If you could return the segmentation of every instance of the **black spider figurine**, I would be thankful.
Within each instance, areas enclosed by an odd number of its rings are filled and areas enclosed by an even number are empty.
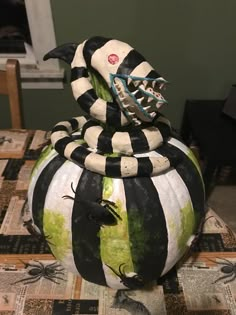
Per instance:
[[[35,263],[26,263],[22,261],[25,266],[25,268],[32,267],[28,272],[29,277],[13,282],[12,285],[18,283],[22,282],[24,285],[36,282],[42,278],[44,278],[53,282],[57,284],[61,283],[56,280],[60,280],[64,281],[66,280],[59,276],[60,275],[64,275],[64,271],[63,273],[64,268],[62,268],[58,262],[54,262],[50,264],[46,265],[39,261],[35,260]]]
[[[28,220],[23,222],[23,225],[27,230],[30,234],[40,241],[46,241],[48,244],[53,245],[55,245],[54,244],[50,242],[50,236],[45,235],[40,232],[40,231],[33,222],[33,220],[31,219]]]
[[[221,280],[228,278],[231,278],[225,281],[224,280],[224,284],[231,282],[236,279],[236,263],[232,263],[232,262],[224,258],[218,258],[225,261],[226,262],[217,262],[217,264],[223,265],[220,270],[222,270],[220,271],[226,275],[222,276],[213,282],[216,283]]]
[[[76,203],[82,208],[87,209],[87,218],[91,221],[93,221],[100,226],[107,225],[116,225],[117,223],[117,219],[122,220],[121,216],[114,210],[118,208],[117,207],[115,203],[109,200],[102,199],[98,199],[95,201],[87,200],[79,198],[78,197],[74,188],[73,189],[73,185],[71,182],[71,188],[73,192],[76,196],[74,197],[67,195],[66,195],[61,198],[65,199],[69,199],[72,200]]]
[[[115,271],[112,267],[106,264],[106,266],[110,268],[120,279],[120,282],[124,284],[124,285],[130,289],[139,289],[143,287],[144,286],[144,282],[142,277],[138,275],[137,274],[131,277],[126,276],[124,269],[125,269],[124,263],[119,266],[119,273]],[[122,267],[123,265],[123,269]]]

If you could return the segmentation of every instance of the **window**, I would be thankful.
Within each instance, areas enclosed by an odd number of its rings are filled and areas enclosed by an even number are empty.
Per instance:
[[[21,64],[22,88],[63,88],[64,69],[60,68],[59,61],[54,59],[43,61],[43,57],[45,53],[57,46],[56,44],[53,20],[51,9],[50,0],[42,0],[38,1],[32,0],[0,0],[9,4],[17,4],[25,7],[30,33],[24,43],[23,52],[19,40],[19,36],[16,31],[13,35],[19,45],[16,51],[11,47],[4,52],[0,51],[0,67],[3,68],[7,58],[17,58]],[[10,40],[10,46],[12,45],[12,40]]]

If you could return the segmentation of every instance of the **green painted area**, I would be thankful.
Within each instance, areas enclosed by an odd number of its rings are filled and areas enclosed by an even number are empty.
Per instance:
[[[89,69],[89,73],[91,80],[91,82],[95,90],[95,91],[98,96],[106,101],[112,101],[112,97],[110,91],[110,90],[106,82],[103,78],[99,73],[92,69]]]
[[[191,202],[188,202],[184,208],[180,209],[181,223],[182,229],[180,229],[177,239],[178,246],[180,250],[184,249],[186,246],[186,244],[190,236],[194,234],[195,230],[196,221],[195,219],[195,215],[192,206]]]
[[[113,191],[113,179],[109,177],[103,177],[103,199],[107,199],[106,200],[112,195]]]
[[[158,239],[160,236],[157,230],[156,235],[151,235],[148,231],[143,228],[144,224],[144,217],[137,211],[139,210],[134,209],[131,211],[129,211],[129,219],[131,223],[132,221],[132,228],[130,228],[129,232],[131,241],[133,242],[130,242],[130,246],[132,249],[132,253],[133,261],[134,265],[139,265],[139,260],[143,258],[145,256],[145,252],[149,251],[149,249],[147,245],[149,240],[150,236],[158,242]]]
[[[44,212],[43,224],[44,228],[44,232],[47,237],[48,235],[48,239],[50,243],[49,245],[55,257],[60,260],[65,256],[68,249],[71,249],[70,235],[70,231],[69,230],[65,228],[65,217],[61,213],[49,210],[50,209],[45,209]]]
[[[49,156],[49,155],[53,149],[52,145],[51,144],[47,146],[46,146],[41,153],[34,166],[31,173],[31,178],[33,177],[35,173],[38,169],[42,162],[48,158]]]

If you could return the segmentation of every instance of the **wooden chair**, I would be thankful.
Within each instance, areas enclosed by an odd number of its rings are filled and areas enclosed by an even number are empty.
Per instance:
[[[11,122],[11,127],[14,128],[19,129],[23,128],[22,104],[22,92],[21,88],[20,69],[20,65],[18,60],[14,59],[8,59],[6,63],[6,70],[0,70],[0,94],[8,95],[9,99],[10,108]]]

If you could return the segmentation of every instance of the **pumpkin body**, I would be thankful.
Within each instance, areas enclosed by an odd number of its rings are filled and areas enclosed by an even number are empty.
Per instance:
[[[146,177],[111,178],[87,170],[61,156],[50,146],[45,148],[36,164],[32,174],[28,195],[29,206],[34,224],[49,241],[49,245],[54,255],[64,266],[67,270],[80,275],[88,281],[117,289],[126,288],[137,288],[141,282],[146,283],[157,279],[169,271],[186,252],[198,229],[201,220],[204,215],[204,189],[200,169],[190,149],[174,138],[170,138],[167,143],[152,151],[135,156],[164,156],[168,158],[175,156],[181,157],[181,163],[156,176]],[[106,213],[110,214],[107,221],[103,218]],[[110,216],[114,221],[109,220]]]

